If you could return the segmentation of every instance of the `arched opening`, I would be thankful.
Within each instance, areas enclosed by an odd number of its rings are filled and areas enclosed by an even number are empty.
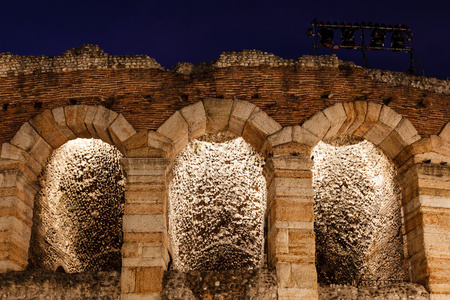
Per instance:
[[[189,142],[185,149],[178,154],[174,162],[173,173],[173,179],[170,185],[169,198],[169,234],[172,241],[174,268],[182,271],[201,270],[199,271],[211,270],[252,269],[261,267],[263,262],[264,228],[264,221],[266,209],[266,182],[262,172],[264,160],[247,142],[230,134],[217,133],[204,136],[196,140]]]
[[[69,141],[53,152],[39,179],[41,189],[35,199],[35,206],[33,218],[32,238],[30,243],[29,268],[37,268],[51,270],[59,270],[71,273],[104,270],[119,270],[121,266],[122,222],[124,202],[125,179],[119,159],[123,156],[115,147],[97,139],[78,139]]]
[[[395,181],[396,168],[384,153],[369,141],[353,136],[344,136],[318,143],[311,154],[314,161],[313,172],[314,204],[315,221],[314,228],[316,239],[316,266],[319,284],[343,284],[357,286],[367,286],[405,281],[409,278],[405,266],[402,230],[401,201],[400,190]]]

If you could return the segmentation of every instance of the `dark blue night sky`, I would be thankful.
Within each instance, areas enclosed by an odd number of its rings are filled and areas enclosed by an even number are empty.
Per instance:
[[[169,68],[182,61],[195,63],[216,60],[222,52],[255,49],[270,52],[285,59],[296,58],[306,54],[313,54],[312,39],[305,34],[313,18],[326,21],[367,22],[408,25],[414,35],[413,46],[425,75],[444,79],[450,76],[450,28],[448,18],[450,11],[445,1],[389,1],[385,0],[371,1],[261,1],[172,1],[168,0],[90,1],[28,1],[3,1],[0,13],[0,51],[23,55],[41,55],[56,56],[69,49],[86,44],[97,44],[107,53],[115,55],[145,54],[154,58],[164,67]],[[409,68],[409,54],[386,51],[369,51],[368,55],[369,67],[403,72]],[[340,59],[353,61],[359,65],[363,65],[362,53],[352,50],[332,50],[321,48],[319,54],[336,54]]]

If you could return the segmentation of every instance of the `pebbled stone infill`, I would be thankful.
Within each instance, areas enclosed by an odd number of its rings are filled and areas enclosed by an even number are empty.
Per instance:
[[[379,286],[363,287],[357,288],[352,286],[335,284],[329,285],[319,285],[319,300],[328,300],[332,299],[349,300],[408,300],[412,299],[417,300],[427,300],[431,297],[422,285],[410,283],[396,283],[394,284]]]
[[[216,300],[273,300],[277,299],[277,287],[275,271],[264,268],[260,269],[248,270],[228,270],[219,272],[215,271],[208,271],[202,272],[196,271],[192,271],[185,273],[175,270],[170,271],[165,273],[164,282],[164,287],[162,295],[162,300],[193,300],[197,299]]]
[[[116,271],[104,272],[92,272],[70,274],[68,273],[57,273],[49,271],[35,270],[30,271],[12,272],[0,274],[0,299],[3,300],[36,300],[53,299],[51,300],[68,299],[97,299],[116,300],[120,299],[120,272]]]

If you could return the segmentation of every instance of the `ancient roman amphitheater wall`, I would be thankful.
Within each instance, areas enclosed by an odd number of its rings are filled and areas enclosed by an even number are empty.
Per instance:
[[[11,281],[30,282],[27,271],[61,287],[67,282],[80,282],[79,288],[67,285],[69,294],[89,296],[91,292],[123,299],[179,299],[183,297],[210,299],[317,299],[324,296],[369,297],[386,294],[442,299],[450,295],[448,268],[450,264],[450,193],[450,139],[449,82],[376,70],[367,70],[333,57],[302,57],[297,60],[285,60],[268,53],[253,51],[222,54],[217,61],[198,65],[180,63],[171,70],[164,70],[151,58],[144,56],[117,57],[106,54],[96,46],[88,45],[68,51],[59,57],[21,57],[6,53],[0,54],[0,139],[2,143],[0,155],[0,269],[3,274],[2,297],[12,296],[11,288],[29,293]],[[67,143],[78,138],[95,139],[114,146],[115,171],[119,160],[124,178],[97,174],[106,177],[107,188],[100,183],[87,193],[107,195],[108,191],[124,189],[123,197],[113,201],[114,214],[123,215],[113,226],[117,239],[121,240],[120,293],[117,288],[117,271],[85,275],[53,273],[30,269],[38,259],[32,242],[39,224],[39,207],[46,206],[39,198],[45,191],[42,177],[51,166],[58,168],[50,159]],[[342,139],[372,145],[368,153],[352,150],[338,154],[322,145],[321,141],[331,144]],[[323,236],[340,247],[339,254],[322,254],[328,245]],[[112,162],[95,155],[75,166],[90,165],[94,156],[99,159],[98,170]],[[352,262],[337,259],[346,256],[350,243],[358,247]],[[104,254],[104,238],[111,234],[90,235]],[[72,272],[68,266],[54,262],[49,268]],[[92,209],[91,217],[79,223],[88,228],[98,209]],[[390,174],[389,183],[378,183],[379,174]],[[217,201],[217,206],[198,206],[207,199]],[[71,201],[91,206],[91,200],[75,198]],[[86,280],[98,282],[104,289],[82,283]],[[198,156],[205,148],[210,150],[202,161]],[[182,210],[181,217],[171,213],[178,207]],[[377,155],[384,156],[389,163],[383,164]],[[241,144],[228,145],[236,137]],[[324,174],[340,165],[340,171]],[[364,173],[372,173],[373,178],[360,177]],[[120,243],[110,247],[116,254]],[[375,281],[379,288],[366,286]],[[379,224],[392,224],[389,230]],[[210,151],[215,142],[219,150]],[[219,136],[234,137],[222,141]],[[330,280],[332,271],[339,275]],[[350,268],[336,268],[337,263]]]

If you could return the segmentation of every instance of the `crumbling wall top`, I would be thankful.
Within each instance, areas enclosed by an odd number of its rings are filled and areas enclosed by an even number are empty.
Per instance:
[[[315,56],[305,55],[297,59],[283,59],[271,53],[255,50],[244,50],[240,52],[223,52],[216,61],[208,62],[203,62],[197,65],[184,62],[179,63],[170,70],[183,75],[189,75],[226,67],[281,67],[304,68],[318,68],[323,67],[353,69],[362,69],[365,74],[375,81],[385,82],[391,86],[407,86],[441,94],[450,94],[450,81],[420,76],[408,75],[404,73],[373,69],[365,69],[352,63],[340,60],[334,55]],[[151,69],[166,70],[156,60],[146,55],[134,55],[128,56],[110,55],[106,53],[96,45],[84,45],[66,51],[60,55],[54,57],[44,56],[22,56],[9,53],[0,53],[0,77],[15,76],[42,73],[55,73],[95,69]]]

